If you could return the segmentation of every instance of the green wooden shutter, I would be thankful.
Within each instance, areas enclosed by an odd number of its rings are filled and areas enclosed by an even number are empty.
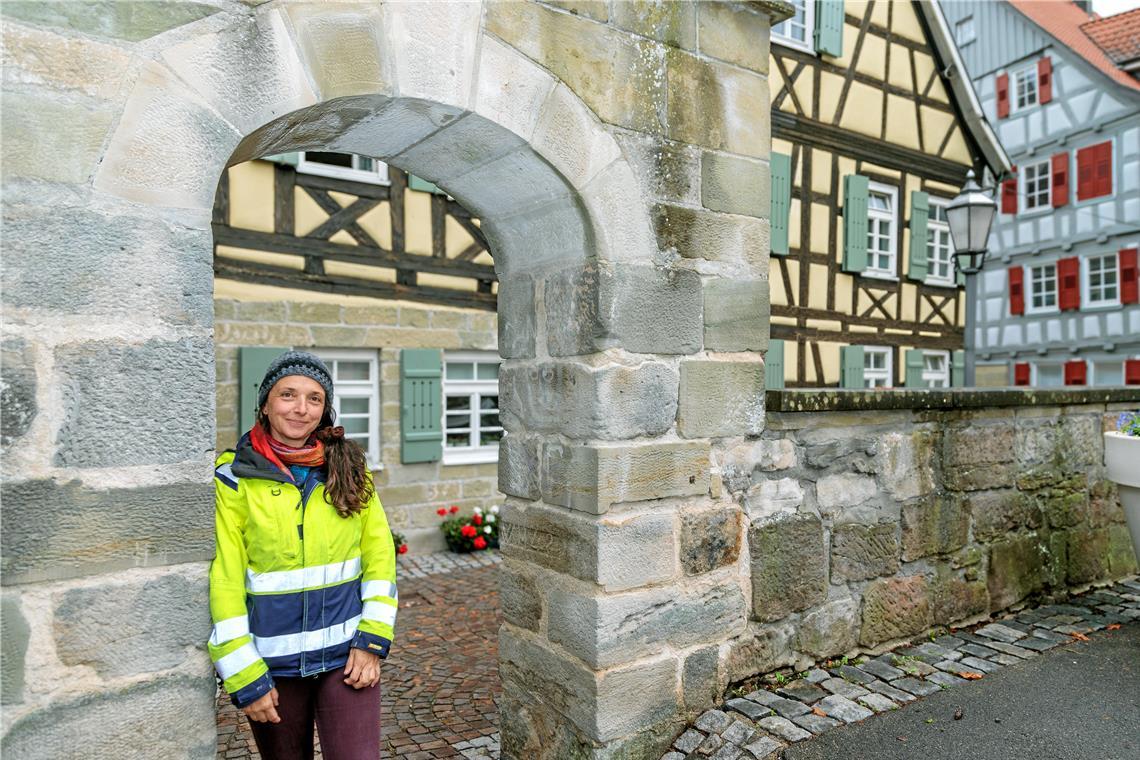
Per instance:
[[[913,280],[924,281],[928,274],[928,253],[927,249],[929,236],[928,226],[929,214],[929,196],[926,192],[913,191],[911,195],[910,238],[908,276]]]
[[[769,347],[765,357],[765,387],[769,390],[779,390],[784,389],[784,341],[780,339],[771,339],[769,343]]]
[[[838,57],[842,56],[843,45],[844,5],[843,0],[816,0],[815,15],[814,45],[816,52]]]
[[[866,269],[868,258],[868,205],[869,179],[865,176],[855,174],[844,176],[844,203],[843,207],[844,225],[844,241],[843,270],[849,272],[861,272]]]
[[[952,354],[951,387],[963,387],[966,385],[965,376],[965,356],[963,350],[954,350]]]
[[[239,404],[239,428],[238,437],[251,429],[256,419],[258,392],[262,380],[270,364],[289,348],[281,347],[241,347],[239,351],[239,381],[240,385]]]
[[[290,165],[296,167],[299,163],[301,154],[297,151],[292,153],[276,154],[262,157],[263,160]]]
[[[438,186],[414,175],[408,174],[408,189],[412,190],[437,194],[446,194]]]
[[[405,349],[401,351],[400,368],[401,434],[401,462],[406,463],[429,462],[438,461],[442,455],[443,432],[442,427],[442,351],[435,349]]]
[[[776,255],[785,255],[789,253],[789,223],[791,192],[791,158],[787,155],[772,152],[770,156],[771,194],[770,219],[771,223],[771,254]]]
[[[840,387],[852,389],[864,389],[864,348],[860,346],[843,346],[840,348],[841,354],[841,374]]]
[[[924,360],[923,351],[919,349],[907,349],[905,356],[905,366],[904,385],[908,388],[920,388],[925,387],[922,377],[924,366]]]

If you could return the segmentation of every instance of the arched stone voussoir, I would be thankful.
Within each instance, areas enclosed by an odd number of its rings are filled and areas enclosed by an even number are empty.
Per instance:
[[[582,189],[606,167],[622,155],[619,145],[606,128],[571,89],[564,84],[558,84],[545,101],[532,142],[536,151],[554,165],[577,189]]]
[[[471,106],[477,64],[483,5],[481,0],[452,0],[446,3],[435,0],[407,0],[400,2],[384,3],[384,43],[391,46],[397,77],[397,90],[401,96],[426,99],[466,109]]]
[[[641,186],[628,162],[623,158],[618,158],[598,174],[586,187],[581,196],[593,232],[595,257],[605,261],[638,261],[664,263],[657,241]]]
[[[511,130],[528,141],[533,135],[544,103],[558,83],[554,76],[512,47],[490,35],[484,34],[481,43],[478,78],[474,111],[480,115]]]
[[[385,30],[384,8],[379,4],[320,2],[289,3],[283,7],[288,21],[296,38],[302,58],[320,100],[329,100],[346,96],[378,94],[395,95],[396,69],[392,45],[382,43]]]

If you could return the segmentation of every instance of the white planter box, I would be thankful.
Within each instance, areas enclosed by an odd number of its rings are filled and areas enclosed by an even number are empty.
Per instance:
[[[1128,436],[1118,432],[1106,432],[1104,436],[1105,440],[1105,461],[1108,478],[1117,483],[1119,493],[1138,563],[1140,563],[1140,437]]]

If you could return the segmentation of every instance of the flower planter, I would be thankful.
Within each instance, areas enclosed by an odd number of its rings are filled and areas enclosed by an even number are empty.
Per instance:
[[[1127,435],[1119,432],[1105,432],[1105,460],[1108,478],[1116,483],[1130,533],[1134,552],[1140,564],[1140,437]]]

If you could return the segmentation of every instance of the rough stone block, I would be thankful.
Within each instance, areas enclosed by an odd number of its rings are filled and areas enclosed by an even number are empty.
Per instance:
[[[764,368],[761,362],[689,360],[681,362],[678,431],[683,438],[754,436],[761,434],[764,427]]]
[[[659,254],[648,211],[640,200],[643,195],[642,187],[626,161],[616,161],[600,173],[582,193],[592,229],[594,249],[599,260],[608,262],[657,260]],[[631,203],[630,198],[638,198],[637,202]]]
[[[37,387],[34,359],[23,339],[12,337],[4,340],[0,347],[0,410],[0,445],[7,447],[26,433],[37,413],[36,391]]]
[[[769,20],[761,13],[740,13],[736,7],[719,3],[700,3],[698,7],[698,30],[701,53],[761,73],[767,73],[769,66]]]
[[[899,433],[888,433],[880,438],[875,446],[877,453],[877,470],[884,488],[897,499],[903,500],[928,495],[934,491],[934,475],[933,460],[935,436],[932,432],[916,431],[909,434]]]
[[[859,644],[868,646],[920,633],[931,627],[933,621],[932,610],[927,582],[921,575],[900,578],[882,579],[871,583],[864,591]]]
[[[508,623],[537,632],[542,618],[542,598],[535,580],[514,563],[508,562],[499,569],[499,596],[503,619]]]
[[[670,429],[676,416],[676,402],[679,379],[677,372],[664,363],[648,361],[636,367],[611,365],[597,368],[562,362],[550,362],[518,367],[505,367],[500,370],[500,401],[505,429],[515,432],[558,433],[570,438],[592,438],[609,440],[658,435]]]
[[[63,664],[69,666],[89,665],[104,679],[138,675],[177,667],[185,662],[193,647],[200,647],[210,634],[208,586],[203,567],[194,564],[191,571],[172,572],[91,587],[79,587],[54,595],[53,631],[56,651]]]
[[[380,46],[380,32],[383,25],[383,14],[380,7],[312,5],[285,5],[285,9],[300,44],[301,52],[322,99],[329,100],[340,97],[394,91],[394,65],[389,52]]]
[[[805,613],[797,630],[796,649],[818,659],[839,655],[855,649],[858,642],[858,629],[859,605],[855,599],[839,599],[827,603],[812,611]]]
[[[1044,567],[1043,547],[1037,533],[1016,536],[991,544],[987,578],[991,609],[995,611],[1008,607],[1042,588]]]
[[[770,143],[770,105],[767,77],[731,66],[700,58],[677,49],[666,49],[668,101],[669,105],[668,136],[672,139],[716,150],[724,150],[744,156],[768,158]]]
[[[902,505],[902,535],[903,561],[911,561],[926,556],[949,553],[965,545],[969,530],[969,513],[963,506],[961,500],[948,497],[933,497]]]
[[[535,298],[533,277],[523,274],[517,274],[499,283],[498,296],[499,317],[497,326],[500,355],[506,359],[525,359],[534,358],[536,345],[536,323]]]
[[[892,574],[898,572],[900,548],[896,525],[891,523],[868,525],[851,523],[834,526],[831,533],[831,582],[859,581]]]
[[[1023,528],[1038,528],[1041,523],[1040,512],[1031,497],[1012,489],[974,492],[963,496],[964,504],[972,516],[974,537],[980,541],[989,541]]]
[[[719,646],[715,645],[698,649],[686,656],[682,668],[682,690],[685,707],[689,710],[700,710],[712,705],[722,693],[722,684],[719,671]]]
[[[707,350],[726,351],[761,351],[768,349],[768,340],[770,305],[769,300],[769,284],[767,280],[715,278],[704,283],[704,345]]]
[[[1059,528],[1071,527],[1086,520],[1089,512],[1089,489],[1086,474],[1072,476],[1037,494],[1037,500],[1045,520],[1050,527]]]
[[[767,220],[707,211],[669,204],[658,204],[653,211],[653,223],[660,247],[665,250],[674,249],[680,257],[728,263],[743,263],[757,272],[767,272],[767,253],[770,249],[770,227]]]
[[[681,566],[687,575],[694,575],[711,571],[721,566],[734,563],[738,558],[743,538],[739,509],[719,509],[683,514],[680,541]]]
[[[1,121],[4,134],[2,176],[6,180],[22,177],[74,184],[86,183],[96,168],[104,140],[114,117],[113,109],[103,105],[94,108],[89,102],[77,99],[50,97],[38,93],[7,91]]]
[[[95,694],[52,702],[21,717],[12,724],[0,743],[0,749],[6,758],[17,760],[51,757],[74,757],[78,748],[87,757],[174,757],[206,760],[216,757],[215,679],[202,668],[200,676],[171,676],[117,688],[109,688]],[[144,747],[140,747],[139,725],[162,727],[147,734]]]
[[[696,148],[682,144],[666,143],[639,133],[628,133],[617,136],[630,165],[638,180],[639,186],[644,187],[647,195],[654,199],[695,206],[700,204],[699,186],[700,182],[700,151]]]
[[[770,213],[770,178],[768,165],[761,161],[718,153],[705,151],[701,160],[701,202],[709,210],[754,217],[767,218]]]
[[[566,446],[549,441],[543,448],[542,479],[543,497],[548,503],[571,507],[594,514],[606,513],[613,504],[644,501],[675,496],[693,496],[708,493],[710,480],[709,447],[707,443],[673,443],[614,445]]]
[[[22,703],[25,671],[25,659],[29,642],[30,629],[22,613],[19,598],[16,593],[5,593],[0,600],[0,666],[0,704],[8,705]]]
[[[172,463],[194,459],[212,448],[213,435],[214,376],[212,371],[213,347],[208,339],[169,341],[154,339],[138,345],[109,341],[62,345],[56,349],[54,357],[63,398],[63,411],[54,463],[63,467],[97,467]]]
[[[540,496],[540,479],[538,445],[537,439],[524,438],[514,434],[508,434],[499,442],[498,487],[502,493],[536,501]]]
[[[821,477],[816,484],[816,495],[819,508],[825,514],[830,515],[851,507],[855,507],[877,497],[879,490],[874,477],[845,472]]]
[[[746,600],[738,584],[732,583],[709,589],[691,586],[659,588],[618,595],[586,595],[557,589],[551,592],[547,630],[549,638],[597,670],[651,655],[667,646],[681,648],[738,635],[744,631],[747,620]]]
[[[989,612],[990,602],[986,582],[979,580],[965,580],[946,572],[937,573],[931,589],[931,596],[934,624],[948,626]]]
[[[731,684],[759,674],[763,674],[793,664],[795,660],[793,649],[793,626],[786,624],[752,627],[750,633],[731,642],[725,662],[726,679]]]
[[[76,480],[63,485],[53,480],[9,481],[0,486],[0,498],[4,505],[4,529],[1,534],[0,563],[4,585],[76,577],[140,566],[157,566],[210,559],[214,550],[213,510],[213,485],[197,483],[96,491],[81,486]]]
[[[791,613],[822,603],[827,597],[827,563],[821,522],[814,514],[780,516],[763,522],[755,522],[750,525],[749,538],[753,592],[753,619],[765,621],[777,620]]]
[[[1015,460],[1015,430],[1011,425],[979,425],[947,430],[943,438],[943,474],[945,486],[950,490],[971,491],[1012,486],[1017,469],[1011,465]]]
[[[614,26],[658,41],[670,45],[690,50],[696,50],[696,8],[694,4],[669,2],[665,0],[651,0],[650,2],[613,4],[611,21]]]
[[[815,468],[831,468],[837,466],[845,470],[852,470],[864,474],[878,471],[876,459],[880,452],[880,441],[874,438],[859,435],[839,434],[832,429],[812,436],[805,441],[805,460],[808,465]]]
[[[800,482],[793,478],[764,480],[749,489],[745,495],[745,508],[751,520],[764,520],[778,515],[795,513],[804,500],[804,490]]]
[[[569,88],[559,84],[546,100],[532,142],[537,151],[550,161],[574,187],[583,188],[605,167],[622,156],[619,147],[608,131]]]
[[[88,35],[131,42],[137,42],[220,12],[219,6],[207,3],[157,0],[134,6],[119,6],[111,2],[61,3],[44,4],[35,2],[11,3],[6,6],[2,15],[34,24],[74,30]]]
[[[1136,552],[1131,541],[1131,536],[1126,525],[1114,524],[1107,527],[1109,541],[1108,552],[1109,568],[1113,577],[1119,577],[1136,573],[1138,560]]]
[[[1110,537],[1107,529],[1076,528],[1068,532],[1067,545],[1067,581],[1072,584],[1082,584],[1110,577]]]

